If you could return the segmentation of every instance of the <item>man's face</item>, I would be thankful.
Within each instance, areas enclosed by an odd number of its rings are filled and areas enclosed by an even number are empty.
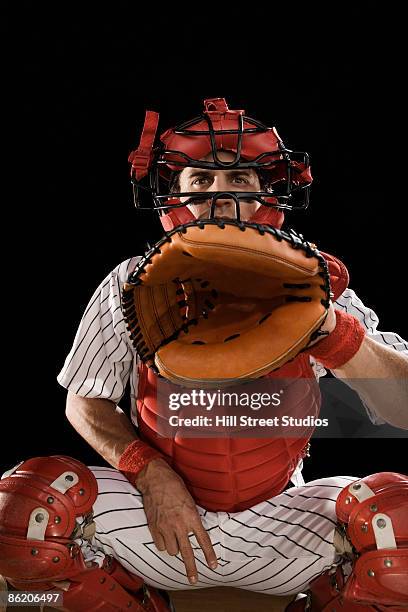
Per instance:
[[[246,191],[250,192],[261,191],[259,178],[254,169],[235,170],[231,169],[222,170],[187,167],[179,174],[180,192],[201,192]],[[215,206],[214,216],[219,218],[236,219],[235,203],[233,199],[217,199]],[[199,204],[188,204],[187,206],[197,219],[209,219],[211,210],[211,199]],[[261,203],[251,200],[240,200],[240,216],[242,221],[248,221],[259,207]],[[217,155],[221,161],[231,161],[236,157],[232,152],[218,151]],[[213,161],[212,153],[200,159],[202,161]],[[187,201],[189,197],[182,197],[181,201]]]

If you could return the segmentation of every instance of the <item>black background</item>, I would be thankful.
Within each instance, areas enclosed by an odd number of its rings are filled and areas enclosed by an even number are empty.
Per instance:
[[[10,113],[3,116],[4,128],[10,128],[17,153],[10,159],[19,176],[5,200],[6,232],[12,238],[5,254],[3,287],[10,309],[3,320],[5,334],[11,331],[11,339],[4,344],[7,366],[0,468],[7,469],[25,457],[55,453],[71,454],[89,464],[105,464],[64,419],[65,391],[55,379],[71,346],[81,315],[92,293],[109,271],[123,260],[143,252],[147,235],[157,235],[158,222],[134,212],[130,198],[128,152],[137,146],[146,108],[161,112],[161,130],[198,114],[206,97],[225,96],[231,108],[244,108],[248,114],[276,127],[287,147],[310,152],[314,179],[310,210],[288,216],[286,221],[325,251],[338,255],[349,268],[352,288],[380,316],[380,329],[408,336],[403,296],[406,262],[404,242],[404,168],[396,151],[405,117],[396,107],[402,91],[395,29],[399,17],[364,2],[355,6],[342,3],[330,10],[291,5],[285,14],[260,6],[179,5],[151,6],[142,14],[134,2],[87,3],[87,15],[80,4],[23,3],[8,11],[10,39],[6,57],[12,78],[4,96],[12,101]],[[315,440],[305,470],[306,478],[343,474],[361,475],[384,470],[406,472],[406,440]]]

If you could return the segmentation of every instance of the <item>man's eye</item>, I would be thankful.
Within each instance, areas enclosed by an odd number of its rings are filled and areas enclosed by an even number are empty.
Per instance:
[[[234,180],[239,182],[240,183],[248,183],[248,179],[246,177],[242,176],[236,176],[235,178],[234,176]]]
[[[194,185],[201,185],[207,183],[205,182],[209,182],[209,177],[198,177],[191,183]]]

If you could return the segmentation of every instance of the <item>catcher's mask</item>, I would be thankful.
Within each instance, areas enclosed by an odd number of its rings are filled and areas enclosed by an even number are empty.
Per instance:
[[[139,147],[129,155],[135,206],[139,209],[157,209],[164,228],[167,232],[178,225],[196,220],[187,205],[210,204],[209,217],[214,219],[217,200],[228,199],[234,201],[236,221],[241,222],[241,205],[247,201],[258,202],[260,206],[248,221],[281,227],[283,220],[283,210],[307,209],[312,178],[310,172],[309,157],[306,152],[295,152],[286,148],[274,127],[270,128],[255,119],[246,116],[244,110],[229,110],[224,98],[204,99],[204,111],[200,116],[169,129],[161,135],[159,143],[155,143],[160,114],[147,110]],[[254,169],[259,176],[261,191],[198,191],[192,192],[175,189],[177,175],[186,167],[214,170],[235,170]],[[234,154],[229,161],[221,160],[219,151],[228,151]]]

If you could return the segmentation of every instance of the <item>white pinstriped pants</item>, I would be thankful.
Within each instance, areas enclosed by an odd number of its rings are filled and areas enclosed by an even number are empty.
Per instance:
[[[142,577],[148,585],[168,590],[191,589],[224,585],[276,595],[295,594],[305,589],[311,580],[339,561],[333,545],[334,530],[336,525],[335,502],[340,490],[358,478],[345,476],[319,479],[300,486],[290,488],[280,495],[241,512],[209,512],[198,506],[203,525],[209,534],[217,556],[219,565],[214,571],[209,568],[194,536],[190,536],[198,571],[198,582],[193,586],[188,581],[181,555],[173,556],[157,550],[148,528],[141,495],[120,472],[112,468],[90,467],[98,481],[99,493],[94,508],[96,532],[91,545],[82,541],[82,548],[85,558],[101,564],[104,554],[111,554],[128,570]]]

